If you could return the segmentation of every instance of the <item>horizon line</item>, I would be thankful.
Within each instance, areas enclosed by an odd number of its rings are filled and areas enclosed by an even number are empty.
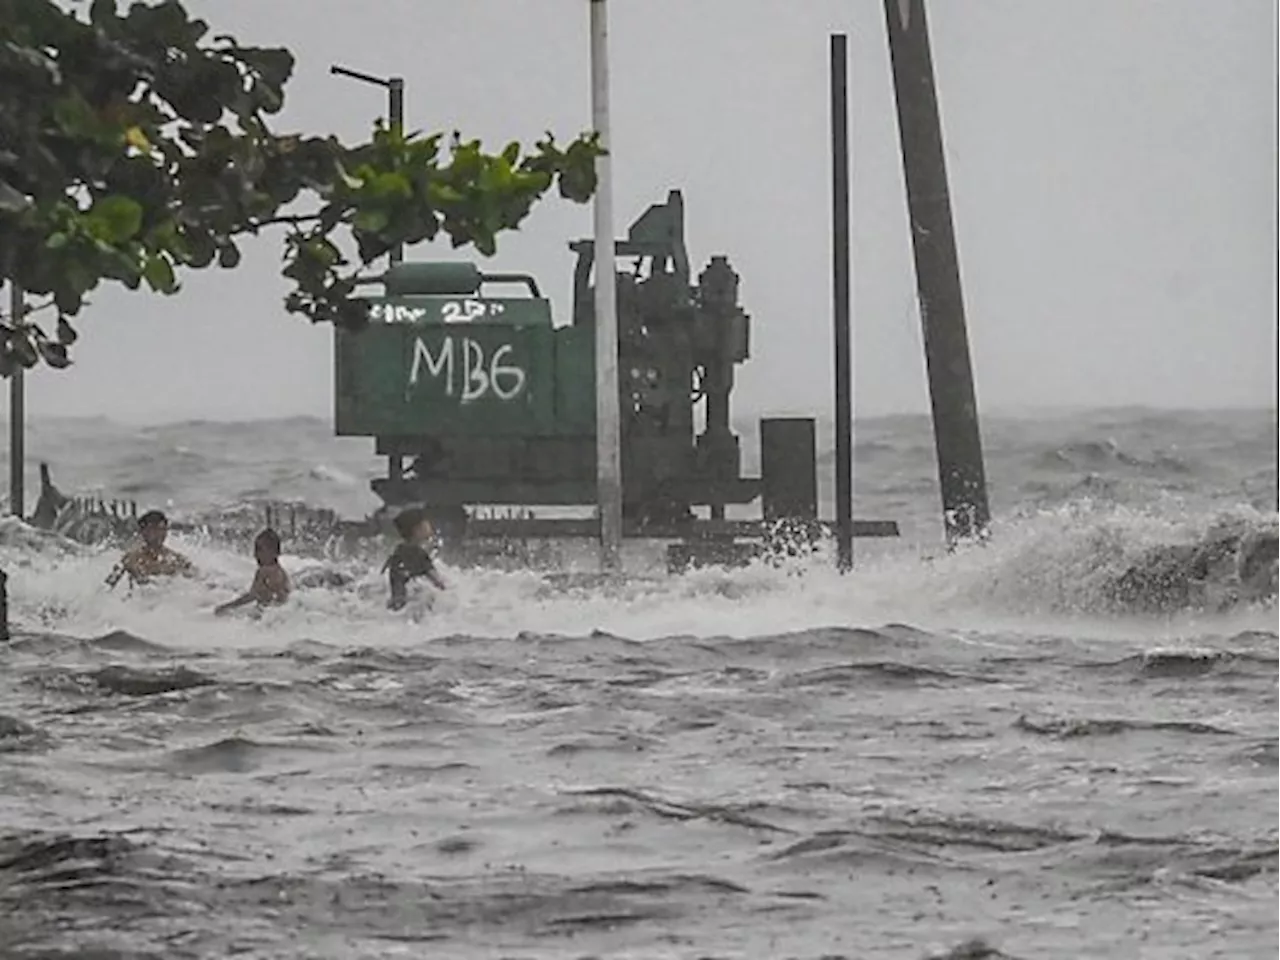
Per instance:
[[[1219,414],[1242,413],[1270,413],[1274,416],[1280,413],[1278,404],[1179,406],[1145,403],[1098,404],[1043,404],[1007,405],[980,412],[978,419],[1024,419],[1028,417],[1099,413]],[[25,419],[27,425],[40,422],[107,422],[123,426],[152,427],[198,424],[247,424],[302,420],[332,422],[332,413],[290,412],[260,416],[234,416],[212,413],[160,418],[112,415],[101,413],[31,415],[29,410]],[[834,411],[797,410],[787,407],[772,409],[757,408],[737,411],[731,416],[734,421],[766,418],[811,417],[820,422],[834,418]],[[905,419],[929,419],[931,413],[927,410],[887,410],[861,414],[854,412],[854,421]],[[0,422],[7,427],[10,422],[7,412]],[[359,437],[338,437],[334,439],[363,439]]]

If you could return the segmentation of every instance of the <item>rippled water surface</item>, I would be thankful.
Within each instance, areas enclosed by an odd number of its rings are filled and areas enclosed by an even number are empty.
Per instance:
[[[1160,614],[1101,611],[1099,585],[1156,543],[1192,541],[1228,513],[1263,528],[1275,518],[1240,500],[1237,479],[1199,480],[1194,500],[1174,498],[1197,455],[1182,445],[1187,468],[1135,468],[1102,446],[1088,457],[1112,457],[1110,501],[1084,503],[1066,443],[1020,455],[1015,437],[994,459],[1028,464],[1020,484],[1046,486],[1037,509],[1002,521],[990,546],[949,556],[867,555],[852,577],[837,577],[822,559],[795,567],[634,578],[606,588],[526,573],[448,570],[454,590],[401,616],[384,610],[385,587],[366,560],[345,560],[350,587],[301,589],[288,607],[254,618],[213,619],[209,608],[243,585],[252,561],[206,542],[179,542],[203,571],[197,582],[125,596],[98,588],[115,555],[4,528],[16,633],[0,650],[0,958],[762,957],[1272,958],[1277,950],[1277,642],[1275,601]],[[916,484],[909,466],[886,467],[873,513]],[[1238,468],[1256,496],[1274,488],[1274,466],[1256,457]]]

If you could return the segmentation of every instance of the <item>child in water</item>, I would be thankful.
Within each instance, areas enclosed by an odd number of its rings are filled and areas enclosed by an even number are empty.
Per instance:
[[[143,543],[125,553],[106,579],[107,586],[113,588],[127,573],[131,585],[150,582],[160,578],[194,575],[194,566],[185,556],[164,545],[168,531],[168,519],[162,511],[152,510],[145,513],[138,521],[139,532]]]
[[[390,597],[387,606],[393,610],[401,609],[407,602],[407,583],[418,577],[426,577],[437,589],[446,590],[446,584],[437,571],[433,561],[425,546],[431,538],[434,531],[425,511],[420,508],[408,508],[396,516],[394,523],[403,541],[396,548],[384,565],[383,570],[389,573]]]
[[[259,606],[283,604],[290,594],[289,578],[279,563],[281,544],[279,536],[273,529],[268,528],[259,533],[255,539],[253,547],[258,569],[247,592],[233,600],[221,605],[215,609],[215,614],[222,615],[256,601]]]

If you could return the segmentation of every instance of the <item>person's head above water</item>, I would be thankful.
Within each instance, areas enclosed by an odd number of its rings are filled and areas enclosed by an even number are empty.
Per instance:
[[[418,507],[409,507],[395,517],[394,524],[397,531],[404,540],[413,543],[423,543],[433,535],[433,529],[425,509]]]
[[[139,530],[143,540],[150,547],[158,547],[164,543],[168,530],[168,520],[164,513],[158,510],[152,510],[143,514],[138,520]]]
[[[281,541],[277,532],[273,529],[268,527],[260,532],[255,538],[253,548],[255,558],[260,565],[266,565],[274,563],[278,560],[281,549]]]
[[[1239,565],[1238,569],[1240,580],[1251,580],[1280,560],[1280,530],[1256,530],[1244,535],[1240,540]]]

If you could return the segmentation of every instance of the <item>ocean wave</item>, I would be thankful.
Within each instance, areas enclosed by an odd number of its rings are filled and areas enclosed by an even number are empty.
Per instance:
[[[415,596],[408,612],[388,612],[379,539],[327,547],[328,529],[378,509],[362,481],[376,464],[371,442],[334,440],[327,420],[123,428],[105,421],[32,425],[31,456],[48,459],[68,493],[135,497],[174,516],[173,544],[196,562],[198,577],[131,592],[103,588],[119,545],[90,545],[0,522],[0,566],[7,572],[13,640],[0,646],[0,953],[137,957],[477,955],[907,956],[973,960],[1048,955],[1275,953],[1275,413],[1098,412],[986,420],[983,433],[996,520],[986,543],[942,547],[932,438],[926,417],[858,422],[857,515],[901,520],[902,540],[855,543],[855,570],[838,574],[829,541],[812,556],[667,576],[653,544],[627,544],[627,577],[596,577],[593,545],[511,569],[444,564],[449,591]],[[296,583],[289,603],[254,616],[214,617],[213,607],[243,590],[255,571],[247,543],[272,507],[286,535],[284,564]],[[740,427],[749,464],[755,426]],[[833,512],[823,459],[824,513]]]

